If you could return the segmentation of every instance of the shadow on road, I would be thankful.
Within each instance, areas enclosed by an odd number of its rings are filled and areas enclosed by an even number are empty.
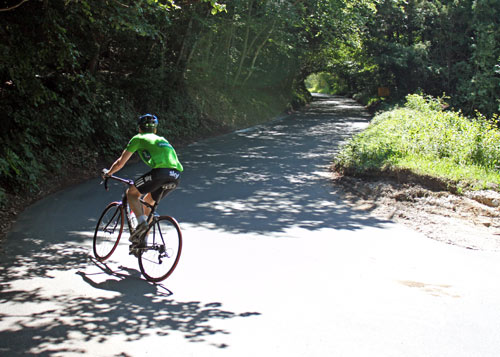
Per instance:
[[[382,222],[354,211],[342,201],[332,184],[328,169],[334,155],[345,140],[367,125],[370,118],[367,112],[353,101],[339,97],[319,96],[311,106],[303,111],[274,122],[202,142],[189,147],[182,156],[186,169],[181,187],[172,199],[165,203],[166,209],[182,222],[213,227],[233,233],[245,233],[254,232],[263,234],[283,231],[292,226],[313,230],[325,228],[354,230],[364,226],[376,226]]]
[[[203,303],[196,301],[181,302],[171,298],[172,292],[164,285],[147,282],[140,277],[140,271],[124,268],[117,272],[89,257],[85,251],[72,245],[59,244],[54,246],[41,248],[38,252],[32,252],[28,259],[2,261],[1,276],[0,304],[14,304],[21,307],[16,313],[0,313],[0,355],[11,356],[48,356],[67,353],[86,354],[85,343],[103,343],[117,334],[126,336],[126,341],[135,341],[152,335],[161,337],[180,332],[188,342],[204,342],[204,337],[219,334],[228,334],[230,332],[212,327],[212,320],[254,316],[260,314],[255,312],[236,313],[224,310],[221,302]],[[67,292],[48,295],[44,288],[28,289],[13,288],[10,283],[17,280],[57,275],[57,271],[64,271],[70,269],[78,269],[74,279],[81,279],[92,287],[104,292],[98,296],[84,296],[71,290],[72,286],[67,286]],[[94,264],[101,269],[98,273],[89,274],[84,272],[90,264]],[[66,342],[72,340],[80,340],[79,347],[71,348]],[[17,320],[16,325],[11,324],[7,329],[8,320]],[[224,348],[228,345],[222,344],[215,347]],[[65,251],[72,254],[61,254]],[[116,347],[118,353],[121,347]]]
[[[72,339],[103,342],[120,333],[132,341],[153,333],[163,336],[178,332],[191,342],[203,341],[204,336],[230,333],[213,327],[215,320],[259,315],[255,312],[238,313],[224,310],[221,302],[203,303],[196,301],[181,302],[173,299],[167,287],[149,283],[139,277],[139,271],[123,270],[117,273],[103,265],[98,275],[87,274],[85,269],[91,265],[89,242],[98,216],[108,201],[120,199],[122,188],[116,187],[106,194],[95,179],[85,184],[53,195],[37,203],[23,213],[9,235],[1,253],[0,280],[0,354],[12,356],[47,355],[85,352],[79,347],[72,348],[63,343]],[[385,222],[358,213],[342,202],[328,175],[328,165],[344,140],[367,125],[370,118],[358,105],[344,98],[326,96],[317,98],[310,108],[274,122],[198,143],[178,151],[186,169],[181,187],[160,205],[160,212],[175,216],[180,222],[208,228],[212,227],[232,233],[260,233],[263,238],[295,226],[312,231],[319,229],[352,230],[380,225]],[[42,287],[58,280],[52,277],[69,270],[79,271],[74,279],[82,279],[88,286],[103,292],[97,296],[83,296],[68,286],[51,296]],[[146,169],[138,164],[124,169],[123,175],[132,177]],[[44,279],[37,286],[37,279]]]

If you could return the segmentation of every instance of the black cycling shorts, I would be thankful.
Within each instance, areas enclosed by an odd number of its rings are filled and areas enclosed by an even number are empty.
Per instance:
[[[156,168],[158,169],[153,169],[147,173],[136,179],[134,185],[142,195],[151,192],[153,200],[157,201],[160,200],[176,188],[180,181],[180,173],[178,170],[167,168]],[[163,190],[163,186],[167,186],[167,188],[161,196]]]

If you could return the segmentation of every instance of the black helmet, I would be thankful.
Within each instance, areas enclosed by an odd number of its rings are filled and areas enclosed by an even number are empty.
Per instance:
[[[142,130],[148,132],[153,132],[154,129],[157,128],[158,124],[158,118],[154,115],[150,114],[146,114],[139,117],[137,123],[138,127]]]

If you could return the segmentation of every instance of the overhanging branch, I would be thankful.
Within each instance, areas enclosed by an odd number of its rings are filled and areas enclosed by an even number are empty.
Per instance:
[[[15,5],[11,7],[0,9],[0,12],[10,11],[15,9],[22,5],[24,3],[28,1],[29,0],[22,0],[21,2],[16,5]]]

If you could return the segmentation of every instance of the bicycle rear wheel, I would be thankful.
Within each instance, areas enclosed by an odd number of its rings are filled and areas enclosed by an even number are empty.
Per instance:
[[[139,258],[138,257],[140,270],[147,280],[154,282],[158,282],[163,280],[170,276],[178,264],[182,248],[182,234],[178,223],[174,218],[167,216],[161,216],[151,224],[149,233],[146,238],[145,248],[141,248],[141,252]]]
[[[123,206],[117,202],[113,202],[106,207],[98,221],[95,231],[93,243],[93,249],[95,257],[100,261],[103,261],[109,258],[115,250],[119,242],[124,226],[124,217]]]

